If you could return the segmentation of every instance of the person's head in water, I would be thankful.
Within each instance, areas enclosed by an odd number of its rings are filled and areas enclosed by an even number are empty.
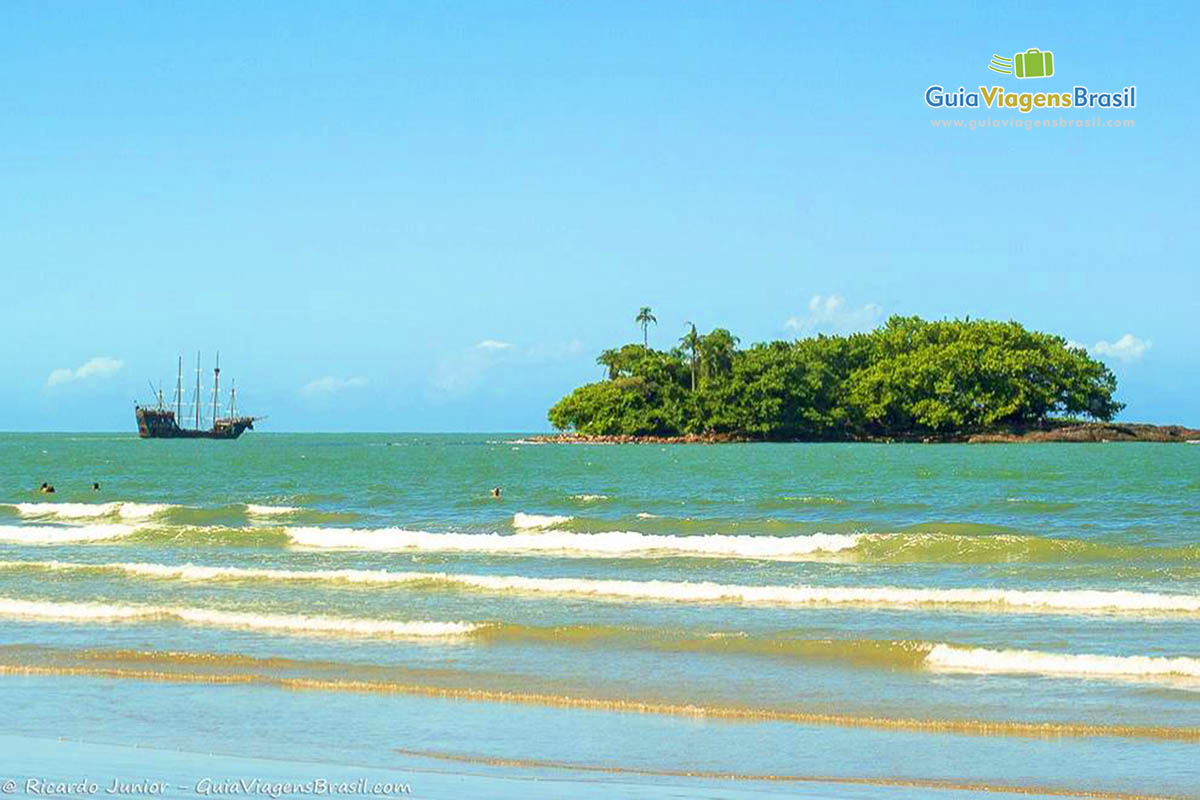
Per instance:
[[[494,487],[491,491],[491,496],[494,498],[501,498],[501,489],[498,487]]]
[[[45,484],[42,490],[43,493],[55,493],[55,489],[53,485]]]
[[[48,487],[49,486],[47,482],[43,482],[39,488],[40,492],[44,493],[47,491]]]
[[[92,490],[95,491],[100,491],[100,486],[99,482],[93,482],[92,486]]]

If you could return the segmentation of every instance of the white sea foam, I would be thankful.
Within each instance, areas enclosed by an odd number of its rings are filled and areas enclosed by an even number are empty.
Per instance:
[[[1158,678],[1171,677],[1200,678],[1200,659],[1189,657],[1132,656],[1056,653],[1038,651],[958,647],[945,644],[937,644],[932,647],[924,663],[931,668],[940,670],[1006,674],[1037,674],[1053,676],[1114,677],[1141,677]]]
[[[288,506],[279,506],[263,505],[247,503],[245,506],[247,514],[254,516],[275,516],[292,514],[301,511],[300,508]]]
[[[0,541],[24,544],[45,544],[49,545],[66,543],[109,540],[127,536],[138,530],[136,526],[124,524],[97,524],[95,525],[63,526],[0,526]]]
[[[512,524],[513,528],[519,530],[552,528],[568,522],[573,518],[569,516],[528,514],[523,512],[516,512],[513,517]]]
[[[654,514],[646,512],[640,512],[636,514],[636,518],[645,519],[650,519],[659,518],[659,515]]]
[[[1096,590],[1057,590],[1037,591],[985,588],[936,589],[892,587],[835,587],[802,585],[764,586],[734,585],[709,582],[638,581],[577,578],[542,578],[435,572],[395,572],[383,570],[294,570],[143,563],[118,563],[92,564],[52,561],[30,562],[0,562],[0,569],[27,568],[68,571],[103,569],[156,578],[200,581],[221,580],[340,581],[380,585],[402,585],[427,582],[500,593],[526,593],[641,601],[752,604],[794,606],[855,606],[909,608],[946,606],[958,608],[1019,613],[1171,613],[1200,614],[1200,596],[1192,595]]]
[[[605,501],[609,499],[608,495],[600,494],[577,494],[571,496],[571,499],[581,502],[589,503],[594,502]]]
[[[89,519],[110,516],[136,520],[146,519],[173,507],[166,504],[155,504],[115,501],[103,503],[19,503],[10,505],[23,517],[45,517],[63,519]]]
[[[396,529],[349,529],[302,527],[292,527],[285,530],[293,544],[304,547],[391,551],[415,550],[420,551],[498,553],[551,553],[569,555],[629,556],[670,555],[796,560],[822,553],[832,553],[854,547],[859,539],[858,535],[826,534],[786,537],[718,535],[690,536],[650,535],[632,531],[585,533],[562,531],[544,531],[535,533],[497,534],[436,533]]]
[[[174,607],[20,600],[11,598],[0,598],[0,617],[56,622],[140,622],[175,621],[203,626],[281,632],[404,637],[449,637],[468,635],[479,627],[476,623],[377,620],[298,615],[278,615],[187,607]]]

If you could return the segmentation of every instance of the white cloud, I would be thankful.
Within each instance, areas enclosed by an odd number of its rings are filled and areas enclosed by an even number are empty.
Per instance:
[[[784,323],[784,327],[799,334],[805,335],[819,332],[832,333],[849,333],[871,329],[876,326],[882,316],[882,308],[874,303],[869,303],[857,308],[848,308],[844,298],[839,295],[824,295],[816,294],[809,300],[807,315],[791,317]]]
[[[510,360],[517,355],[515,346],[511,343],[490,339],[486,339],[471,347],[452,353],[444,354],[437,359],[431,379],[432,385],[439,393],[451,394],[463,392],[479,384],[487,372],[497,365]]]
[[[106,356],[97,356],[75,369],[61,368],[53,370],[48,376],[46,386],[51,387],[79,380],[91,378],[104,378],[111,377],[124,366],[121,360]]]
[[[1127,333],[1114,342],[1102,341],[1097,342],[1092,349],[1096,354],[1108,356],[1126,362],[1131,362],[1139,360],[1143,357],[1146,351],[1152,347],[1152,342],[1135,336]]]
[[[514,365],[531,366],[565,360],[579,356],[585,348],[580,340],[574,339],[564,342],[551,342],[525,346],[494,339],[486,339],[473,346],[442,354],[437,361],[430,379],[431,396],[438,397],[463,393],[482,384],[489,373],[498,368]]]
[[[345,390],[365,387],[368,383],[368,378],[361,376],[345,378],[333,376],[325,376],[308,383],[302,388],[302,393],[306,395],[332,394]]]

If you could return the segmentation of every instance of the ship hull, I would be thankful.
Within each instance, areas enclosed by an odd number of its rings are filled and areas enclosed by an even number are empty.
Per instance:
[[[208,439],[229,440],[236,439],[245,431],[241,429],[218,430],[177,429],[173,431],[139,431],[139,438],[176,439]]]
[[[201,429],[181,428],[176,420],[174,411],[137,407],[136,412],[139,437],[145,439],[151,438],[162,439],[199,439],[232,440],[239,438],[246,430],[253,430],[254,417],[221,418],[211,429]]]

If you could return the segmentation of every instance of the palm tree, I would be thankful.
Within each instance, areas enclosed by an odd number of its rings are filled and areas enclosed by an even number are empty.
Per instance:
[[[605,367],[607,372],[607,376],[609,380],[613,380],[618,377],[619,373],[620,355],[619,351],[614,349],[605,349],[597,359],[597,363]]]
[[[697,370],[698,360],[698,352],[701,342],[701,340],[694,323],[688,322],[690,329],[687,334],[679,340],[684,349],[690,352],[691,378],[691,390],[695,393],[696,387]]]
[[[706,383],[712,379],[729,373],[732,369],[736,347],[740,340],[726,329],[716,328],[711,332],[701,337],[699,343],[702,382]]]
[[[650,307],[641,307],[638,314],[635,318],[635,322],[642,327],[644,342],[644,348],[648,349],[648,326],[652,323],[657,324],[657,318],[653,315]]]

